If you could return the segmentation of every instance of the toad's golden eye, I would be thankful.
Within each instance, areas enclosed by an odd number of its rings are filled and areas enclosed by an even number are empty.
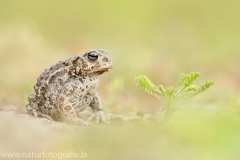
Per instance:
[[[98,58],[98,53],[96,51],[92,51],[87,54],[87,58],[91,61],[96,61]]]

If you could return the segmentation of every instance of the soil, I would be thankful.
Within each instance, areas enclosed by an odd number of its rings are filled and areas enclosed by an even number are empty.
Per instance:
[[[32,115],[28,114],[24,107],[22,107],[11,105],[3,105],[5,106],[0,106],[0,121],[2,122],[6,121],[10,122],[15,125],[29,125],[40,126],[47,129],[54,131],[73,131],[80,130],[88,127],[84,126],[75,124],[70,124],[63,122],[53,121],[46,118],[40,117],[36,117]],[[136,115],[131,115],[125,116],[127,115],[122,115],[110,114],[110,113],[105,115],[107,121],[106,123],[98,124],[92,124],[94,125],[89,127],[96,127],[117,126],[121,126],[129,122],[133,123],[141,121],[142,119],[140,116]],[[87,119],[87,118],[90,113],[86,112],[84,112],[79,116],[83,119]]]

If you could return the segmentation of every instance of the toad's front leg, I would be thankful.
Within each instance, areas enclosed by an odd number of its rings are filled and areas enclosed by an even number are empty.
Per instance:
[[[100,97],[99,96],[97,92],[96,91],[93,95],[93,99],[90,104],[89,106],[92,108],[93,112],[90,116],[88,120],[91,121],[91,120],[95,120],[96,123],[99,123],[101,120],[101,122],[105,122],[106,121],[104,117],[103,108]]]
[[[70,123],[81,124],[87,126],[91,126],[91,123],[83,120],[77,117],[76,113],[70,102],[69,103],[68,98],[63,95],[59,95],[57,98],[57,106],[58,110],[60,113],[62,118],[66,121]]]

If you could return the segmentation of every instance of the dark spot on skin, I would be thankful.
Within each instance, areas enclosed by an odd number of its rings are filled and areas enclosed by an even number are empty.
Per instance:
[[[80,81],[83,85],[83,81],[84,82],[82,78],[79,78]]]
[[[73,59],[73,63],[77,63],[76,62],[79,58],[80,57],[75,57],[77,58]]]
[[[79,69],[76,73],[77,75],[81,75],[82,73],[81,69]]]
[[[82,89],[82,93],[84,90],[85,89]]]

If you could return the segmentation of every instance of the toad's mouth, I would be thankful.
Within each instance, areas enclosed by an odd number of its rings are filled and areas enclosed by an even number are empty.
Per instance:
[[[87,74],[96,73],[100,73],[101,74],[108,71],[113,68],[112,64],[111,66],[109,66],[101,68],[87,68],[83,70],[87,72]]]
[[[103,72],[107,72],[113,68],[113,67],[109,68],[103,69],[99,71],[96,71],[100,74],[105,73]]]

